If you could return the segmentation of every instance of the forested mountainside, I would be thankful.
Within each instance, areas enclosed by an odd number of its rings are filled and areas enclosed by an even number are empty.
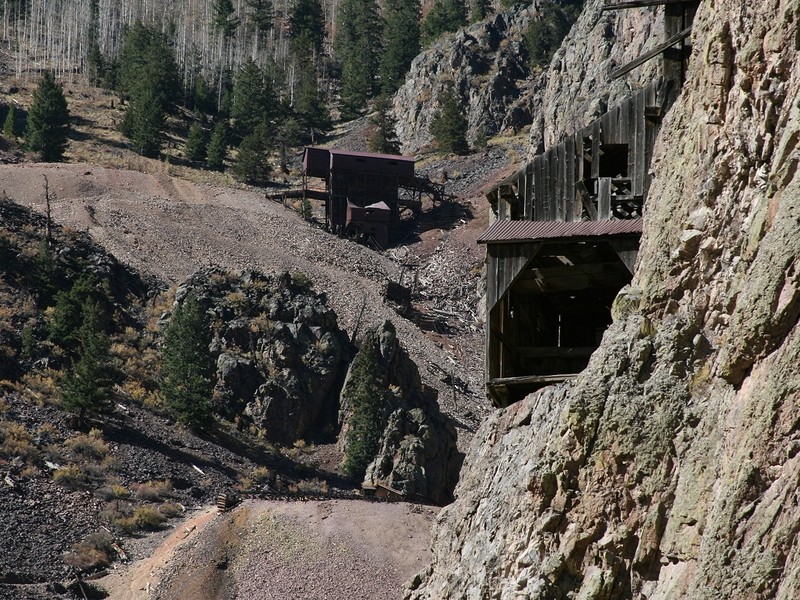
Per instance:
[[[416,138],[423,136],[441,152],[465,153],[485,147],[486,139],[509,127],[515,132],[530,122],[525,81],[547,63],[582,6],[581,0],[547,1],[530,8],[518,3],[506,13],[494,15],[512,4],[507,0],[437,0],[423,4],[416,0],[382,4],[374,0],[299,0],[295,2],[263,0],[214,0],[159,3],[146,1],[68,0],[58,3],[41,0],[6,0],[1,6],[0,42],[4,72],[20,81],[35,81],[43,73],[52,73],[57,84],[88,84],[117,92],[126,112],[118,128],[130,139],[132,149],[143,156],[159,157],[167,118],[183,109],[187,158],[217,171],[224,168],[228,148],[237,149],[237,177],[251,183],[264,183],[268,177],[264,157],[277,153],[276,161],[285,171],[287,149],[321,140],[337,118],[348,122],[374,108],[376,132],[369,141],[370,150],[388,153],[417,152],[421,147]],[[444,61],[441,37],[471,22],[483,22],[476,31],[481,46],[467,62],[462,57]],[[24,134],[23,115],[4,116],[6,137]],[[431,49],[417,69],[406,82],[413,60],[423,49]],[[455,69],[453,73],[423,67],[432,60]],[[394,113],[389,99],[405,83],[405,91],[394,100]],[[59,160],[60,152],[44,153],[45,160]],[[47,114],[54,115],[66,123],[63,108]],[[474,111],[485,108],[492,114],[482,119]],[[408,107],[422,105],[423,111],[409,114]],[[461,43],[470,47],[472,32]],[[27,149],[41,150],[34,142]]]
[[[798,544],[798,430],[800,398],[800,287],[797,262],[800,255],[798,112],[800,81],[797,58],[800,5],[796,0],[746,2],[717,0],[700,2],[691,35],[692,53],[681,95],[665,117],[656,146],[641,248],[632,285],[623,289],[612,307],[614,321],[587,367],[574,382],[548,387],[493,415],[482,425],[467,455],[454,503],[444,509],[436,525],[433,566],[410,584],[407,598],[654,599],[791,599],[800,595],[800,548]],[[616,32],[621,40],[639,37],[644,29],[595,29],[603,0],[590,0],[570,40],[555,55],[545,96],[557,105],[544,108],[538,135],[550,140],[581,124],[582,110],[601,95],[577,98],[589,74],[602,73],[619,50],[612,48]],[[618,95],[620,86],[598,78],[595,87]],[[642,8],[635,17],[657,22],[658,9]],[[595,54],[599,63],[572,59]]]

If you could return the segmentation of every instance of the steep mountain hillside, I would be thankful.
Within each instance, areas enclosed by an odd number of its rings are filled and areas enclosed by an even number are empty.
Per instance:
[[[798,423],[800,419],[800,286],[797,263],[800,252],[800,180],[797,175],[800,74],[796,61],[800,4],[794,0],[747,3],[721,0],[701,2],[692,34],[693,53],[683,93],[665,119],[657,147],[642,244],[633,283],[620,294],[613,307],[614,322],[587,369],[571,384],[547,388],[492,416],[481,427],[466,458],[456,502],[444,510],[436,527],[433,566],[410,584],[408,598],[512,598],[605,600],[615,598],[797,598],[800,592]],[[565,111],[562,119],[542,117],[546,131],[557,132],[571,115]],[[572,43],[558,53],[565,58],[578,51]],[[590,3],[583,18],[598,10],[600,1]],[[583,78],[583,67],[571,74],[573,82]]]

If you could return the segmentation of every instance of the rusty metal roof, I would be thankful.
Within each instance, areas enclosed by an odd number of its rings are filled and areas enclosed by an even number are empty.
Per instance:
[[[555,239],[587,238],[637,234],[642,234],[642,219],[583,221],[575,222],[539,221],[507,220],[498,220],[487,229],[478,239],[477,243],[492,244]]]
[[[415,158],[407,156],[383,154],[363,152],[352,151],[336,149],[330,149],[329,151],[331,155],[345,156],[349,156],[363,158],[371,158],[385,160],[409,162],[416,162]]]

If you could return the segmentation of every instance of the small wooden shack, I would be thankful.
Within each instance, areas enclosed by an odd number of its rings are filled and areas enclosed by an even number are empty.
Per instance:
[[[638,59],[616,71],[612,76],[621,76],[655,56],[662,56],[664,78],[640,89],[592,123],[541,154],[486,192],[492,209],[492,224],[477,241],[487,246],[486,378],[488,395],[496,406],[507,406],[543,386],[570,378],[584,369],[611,321],[610,307],[619,290],[631,281],[642,231],[642,217],[650,184],[649,166],[662,117],[676,97],[690,53],[687,42],[698,0],[629,0],[607,4],[604,10],[664,5],[665,41]]]

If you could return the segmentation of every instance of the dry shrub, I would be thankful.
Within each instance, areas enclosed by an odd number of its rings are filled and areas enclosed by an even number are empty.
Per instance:
[[[54,482],[67,488],[73,490],[86,489],[90,484],[90,476],[86,471],[77,465],[72,464],[56,469],[53,473],[53,478]]]
[[[21,380],[22,386],[28,397],[41,405],[48,404],[56,404],[59,400],[59,390],[57,382],[57,373],[52,370],[48,370],[38,373],[29,373],[24,375]]]
[[[107,501],[124,499],[130,497],[130,491],[124,486],[120,484],[110,484],[97,489],[95,493],[100,499]]]
[[[70,552],[65,555],[65,562],[80,572],[84,572],[109,566],[111,563],[111,559],[113,551],[113,537],[105,531],[88,534],[83,540],[77,543],[72,546]]]
[[[240,478],[240,488],[244,490],[254,489],[273,482],[275,476],[273,471],[267,467],[260,466],[252,470],[249,475]]]
[[[126,533],[133,533],[139,531],[151,531],[159,529],[166,519],[159,511],[151,507],[137,507],[130,515],[117,518],[114,522],[114,526]]]
[[[2,421],[0,424],[0,455],[9,458],[19,457],[28,462],[33,462],[37,460],[39,456],[39,450],[35,445],[32,437],[27,431],[24,426],[18,423],[9,421]]]
[[[67,440],[65,444],[68,450],[78,457],[94,460],[102,460],[109,454],[109,448],[103,439],[101,431],[93,428],[88,434],[79,434]]]
[[[173,486],[169,480],[151,481],[140,484],[135,484],[132,486],[136,496],[138,499],[149,502],[160,502],[172,496]]]
[[[302,480],[289,486],[290,491],[294,493],[309,494],[318,494],[327,495],[329,492],[329,486],[326,481],[314,478],[310,480]]]
[[[43,423],[37,430],[37,436],[40,441],[39,444],[49,444],[54,442],[59,439],[60,435],[58,429],[50,423]]]
[[[183,514],[184,510],[180,504],[172,502],[165,502],[160,505],[157,510],[160,514],[166,518],[173,518]]]

